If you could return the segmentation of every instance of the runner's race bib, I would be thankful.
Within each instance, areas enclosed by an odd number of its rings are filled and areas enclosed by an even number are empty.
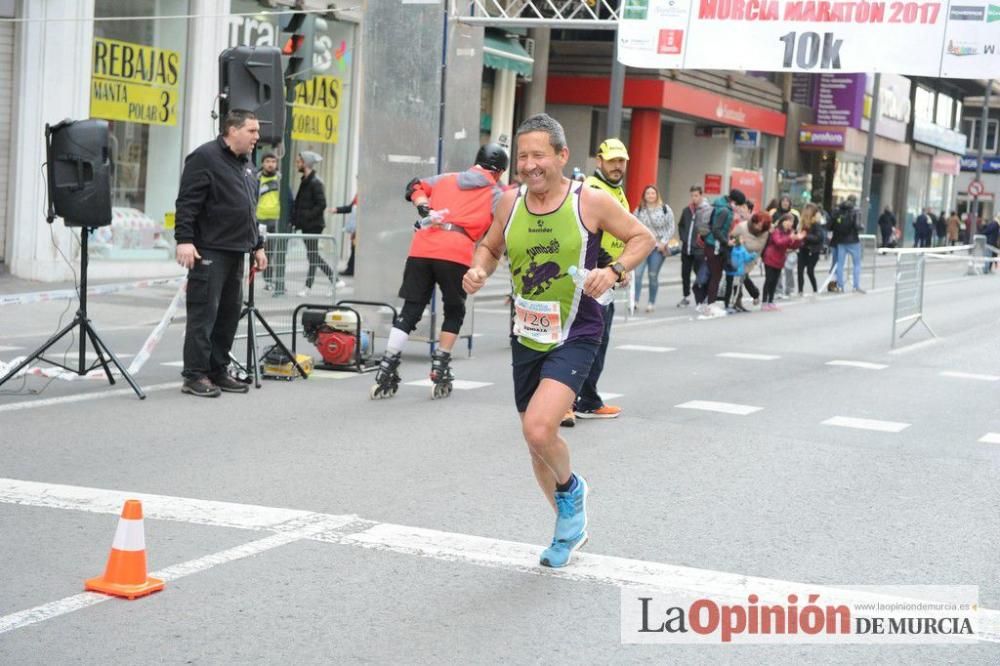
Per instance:
[[[560,305],[558,301],[533,301],[525,299],[519,295],[514,299],[515,315],[513,331],[517,336],[543,344],[558,343],[562,338]]]

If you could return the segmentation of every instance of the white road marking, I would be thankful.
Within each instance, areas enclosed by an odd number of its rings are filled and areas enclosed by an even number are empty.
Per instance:
[[[465,380],[453,380],[453,388],[457,390],[472,390],[492,386],[493,382],[484,382]],[[434,383],[429,379],[407,382],[404,385],[422,387],[431,387]]]
[[[573,565],[564,569],[548,569],[537,565],[542,546],[450,532],[363,520],[352,515],[330,515],[289,509],[59,485],[0,479],[0,502],[117,514],[123,497],[146,498],[154,517],[144,504],[145,517],[213,525],[242,526],[251,529],[276,530],[277,534],[150,573],[169,581],[303,539],[327,543],[357,546],[369,549],[584,582],[619,586],[664,587],[693,595],[744,598],[751,592],[763,598],[786,598],[789,593],[801,594],[804,589],[828,599],[853,592],[823,586],[582,552],[575,557]],[[87,592],[0,618],[0,633],[35,624],[112,598]],[[1000,642],[1000,612],[980,607],[978,614],[977,636],[981,640]],[[901,602],[903,597],[876,595],[881,602]]]
[[[167,567],[158,571],[150,572],[150,576],[170,582],[186,576],[202,572],[217,566],[262,553],[272,549],[342,527],[352,521],[339,521],[337,516],[328,516],[321,514],[310,514],[316,518],[311,524],[275,534],[222,551]],[[35,624],[116,598],[111,596],[90,592],[86,592],[0,617],[0,634]]]
[[[710,401],[695,400],[676,405],[677,408],[707,411],[737,415],[745,416],[762,410],[762,407],[731,403]]]
[[[314,369],[310,377],[312,379],[347,379],[347,378],[360,376],[365,373],[360,373],[349,371],[339,371],[319,369]]]
[[[24,349],[23,347],[17,346],[12,346],[0,345],[0,352],[4,352],[15,351]]]
[[[897,433],[909,427],[912,424],[897,422],[840,416],[836,416],[821,422],[822,425],[834,426],[850,428],[883,432]]]
[[[888,352],[889,354],[898,355],[904,354],[926,348],[943,341],[945,338],[936,337],[906,346],[893,349]]]
[[[676,348],[670,347],[665,347],[641,345],[634,345],[628,344],[626,345],[620,345],[615,347],[614,349],[630,351],[640,351],[662,353],[676,351]]]
[[[602,400],[611,400],[623,397],[625,394],[615,393],[608,393],[600,392],[599,395]]]
[[[881,370],[889,367],[889,365],[876,363],[860,361],[842,360],[833,360],[825,363],[825,365],[832,366],[853,367],[874,370]]]
[[[78,394],[54,398],[35,400],[27,400],[4,405],[0,405],[0,412],[15,411],[45,407],[59,404],[86,401],[128,395],[134,396],[133,390],[128,387],[123,389],[116,389],[93,393]],[[145,394],[166,390],[177,389],[182,386],[182,382],[171,382],[149,386],[140,385]]]
[[[1000,380],[1000,376],[984,374],[967,373],[954,371],[941,371],[940,376],[955,378],[994,382]]]
[[[178,367],[182,368],[184,364],[183,360],[178,361],[164,362],[159,365],[170,367]]]
[[[724,352],[716,354],[717,357],[722,358],[726,358],[748,360],[775,360],[780,359],[780,355],[732,352]]]
[[[978,442],[985,443],[996,444],[1000,444],[1000,433],[991,433],[986,434],[978,440]]]
[[[628,322],[614,325],[615,330],[627,328],[643,326],[660,323],[665,323],[675,321],[689,321],[691,316],[685,315],[677,316],[658,318],[634,319]]]
[[[85,351],[85,360],[97,360],[97,354],[91,351]],[[115,352],[115,355],[120,359],[133,357],[135,355],[131,353],[123,353]],[[70,351],[65,354],[66,357],[76,359],[80,354],[76,351]],[[107,358],[106,354],[104,358]]]

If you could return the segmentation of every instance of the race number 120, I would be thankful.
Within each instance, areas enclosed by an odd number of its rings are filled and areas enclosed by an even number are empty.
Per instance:
[[[843,39],[835,39],[834,33],[829,32],[821,34],[814,32],[806,32],[800,33],[790,32],[778,38],[784,45],[783,68],[789,68],[796,67],[803,70],[813,69],[817,67],[821,69],[841,69],[840,48],[843,43]]]

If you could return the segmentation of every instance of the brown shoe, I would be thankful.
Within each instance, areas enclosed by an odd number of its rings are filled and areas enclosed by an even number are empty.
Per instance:
[[[249,385],[233,378],[227,373],[223,373],[212,377],[215,385],[223,392],[238,393],[247,393],[249,390]]]
[[[181,390],[184,393],[190,394],[199,397],[218,397],[221,393],[220,388],[214,384],[206,377],[202,377],[197,379],[186,379],[183,384]]]

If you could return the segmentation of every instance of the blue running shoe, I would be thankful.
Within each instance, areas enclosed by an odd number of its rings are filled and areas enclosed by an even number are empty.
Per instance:
[[[555,529],[554,540],[568,542],[574,540],[586,531],[587,524],[586,503],[586,497],[589,492],[589,487],[585,479],[581,475],[576,475],[577,483],[574,489],[568,492],[555,492],[555,500],[558,514]]]
[[[573,552],[579,549],[587,542],[589,535],[584,531],[574,539],[567,541],[554,539],[549,547],[542,552],[540,559],[540,564],[547,567],[556,568],[564,567],[570,563]]]

